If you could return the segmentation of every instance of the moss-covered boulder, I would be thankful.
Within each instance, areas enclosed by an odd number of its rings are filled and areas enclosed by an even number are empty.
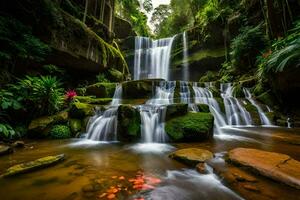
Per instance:
[[[95,98],[95,96],[76,96],[75,99],[76,100],[80,102],[81,103],[93,104],[100,105],[106,105],[110,103],[111,103],[112,99],[113,98]]]
[[[245,96],[243,89],[244,88],[240,85],[242,84],[234,84],[233,92],[233,96],[239,98],[244,98]]]
[[[106,74],[106,76],[110,81],[115,82],[121,82],[125,80],[125,78],[124,74],[116,69],[112,68],[108,70],[107,70],[105,74]]]
[[[116,83],[97,83],[86,87],[86,93],[84,94],[89,95],[96,96],[98,98],[109,98],[113,97],[116,86]]]
[[[187,148],[185,149],[181,149],[174,152],[169,155],[169,157],[174,159],[178,161],[193,167],[197,165],[198,163],[207,161],[208,160],[213,158],[213,153],[209,151],[204,149],[194,148]]]
[[[160,82],[164,80],[160,79],[146,79],[148,80],[143,80],[129,81],[122,83],[123,94],[123,98],[128,99],[135,99],[150,98],[155,94],[156,86],[159,86]]]
[[[67,111],[63,111],[61,112],[60,112],[55,115],[49,116],[45,116],[32,120],[28,127],[28,132],[30,137],[36,137],[40,138],[41,137],[46,137],[48,134],[49,130],[53,124],[66,123],[68,120],[69,113]]]
[[[65,157],[64,154],[59,154],[61,155],[43,157],[36,160],[21,164],[15,165],[7,169],[4,173],[0,175],[0,177],[8,177],[20,174],[28,173],[28,172],[44,168],[57,163],[64,160]]]
[[[118,108],[118,140],[121,141],[135,141],[139,139],[141,134],[140,125],[141,124],[140,115],[139,111],[137,109],[130,105],[120,105]]]
[[[167,121],[166,124],[165,128],[166,132],[170,138],[174,141],[202,141],[200,140],[211,138],[213,135],[213,126],[214,120],[213,116],[209,113],[197,113],[189,112],[189,113],[183,116],[177,117]]]
[[[197,104],[197,109],[198,107],[199,112],[208,113],[210,112],[209,106],[205,104]]]
[[[188,104],[179,103],[177,104],[173,104],[167,105],[166,112],[166,120],[168,120],[175,117],[181,116],[187,114],[188,110]]]
[[[265,104],[266,105],[268,105],[272,107],[276,107],[278,104],[278,103],[275,97],[271,92],[272,91],[267,91],[256,97],[257,100]]]
[[[80,119],[82,119],[87,116],[91,116],[95,114],[95,107],[97,106],[85,103],[76,102],[71,105],[71,108],[69,112],[70,117]]]
[[[223,98],[219,97],[215,98],[215,99],[219,105],[220,108],[223,113],[225,113],[225,107]]]
[[[256,125],[260,125],[261,123],[261,121],[260,116],[256,107],[250,103],[249,102],[244,106],[246,110],[250,113],[252,120],[253,124]]]
[[[69,125],[71,130],[73,134],[74,135],[75,135],[82,130],[82,121],[78,119],[70,119],[69,121]]]

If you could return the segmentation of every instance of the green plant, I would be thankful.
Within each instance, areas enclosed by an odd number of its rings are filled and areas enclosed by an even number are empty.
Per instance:
[[[248,26],[241,29],[241,33],[235,38],[233,40],[230,47],[231,49],[230,53],[231,59],[231,61],[233,65],[236,69],[244,70],[249,68],[249,66],[253,66],[254,63],[252,63],[253,57],[254,57],[258,56],[261,51],[265,48],[266,44],[266,38],[264,34],[261,29],[262,25],[255,26],[257,27]]]
[[[54,139],[63,139],[70,138],[71,136],[71,131],[69,127],[65,125],[55,125],[55,127],[54,125],[50,131],[50,137]]]
[[[52,114],[58,111],[62,108],[64,101],[64,91],[62,87],[62,83],[55,77],[47,76],[42,76],[36,77],[26,76],[25,78],[20,80],[17,84],[13,86],[16,91],[17,95],[22,96],[27,104],[27,109],[34,108],[38,115],[47,114]]]
[[[101,74],[100,72],[100,74],[96,76],[97,82],[105,83],[109,83],[110,81],[106,78],[105,74]]]
[[[65,70],[54,65],[50,64],[48,65],[44,65],[43,68],[47,73],[52,74],[57,74],[61,75],[65,73]]]
[[[0,138],[5,139],[10,139],[8,140],[14,139],[20,137],[20,135],[8,124],[4,123],[0,123]]]
[[[21,101],[23,98],[21,96],[15,97],[13,93],[8,91],[8,90],[1,89],[0,92],[0,107],[4,110],[11,108],[15,110],[21,109],[22,107]]]

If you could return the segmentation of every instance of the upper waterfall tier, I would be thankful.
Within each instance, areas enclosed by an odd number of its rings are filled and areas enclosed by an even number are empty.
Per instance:
[[[169,81],[169,75],[170,61],[172,46],[175,36],[157,40],[152,40],[146,37],[135,37],[135,46],[134,69],[134,80],[138,80],[150,78],[161,78]]]

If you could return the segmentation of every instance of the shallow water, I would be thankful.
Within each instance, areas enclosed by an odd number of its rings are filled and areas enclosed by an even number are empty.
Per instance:
[[[167,200],[231,199],[299,199],[300,191],[256,175],[258,181],[257,185],[261,188],[260,193],[245,190],[239,185],[235,185],[226,179],[229,170],[239,170],[224,161],[224,155],[228,150],[238,147],[248,147],[284,153],[300,161],[300,130],[269,127],[237,127],[235,128],[226,128],[223,135],[216,135],[212,141],[201,143],[153,144],[129,144],[93,142],[85,140],[72,140],[27,142],[27,147],[17,151],[13,154],[0,157],[0,173],[12,165],[36,159],[44,156],[64,153],[66,157],[65,161],[54,166],[34,172],[0,180],[0,191],[1,199],[69,199],[107,199],[110,190],[117,189],[115,199],[137,199],[141,198],[158,200],[162,199]],[[188,147],[198,147],[210,150],[217,155],[209,164],[215,169],[215,173],[211,173],[203,175],[169,158],[168,154],[174,150]],[[140,188],[134,181],[142,181],[148,187]]]

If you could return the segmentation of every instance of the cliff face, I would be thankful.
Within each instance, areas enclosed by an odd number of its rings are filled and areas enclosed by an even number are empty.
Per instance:
[[[114,23],[114,0],[75,0],[37,0],[33,1],[15,0],[9,1],[1,1],[0,6],[0,10],[2,14],[13,18],[28,26],[32,29],[32,33],[50,46],[52,50],[50,55],[46,58],[46,62],[65,68],[74,70],[78,69],[84,72],[98,72],[106,68],[115,66],[121,68],[124,63],[122,63],[122,53],[112,44]]]

